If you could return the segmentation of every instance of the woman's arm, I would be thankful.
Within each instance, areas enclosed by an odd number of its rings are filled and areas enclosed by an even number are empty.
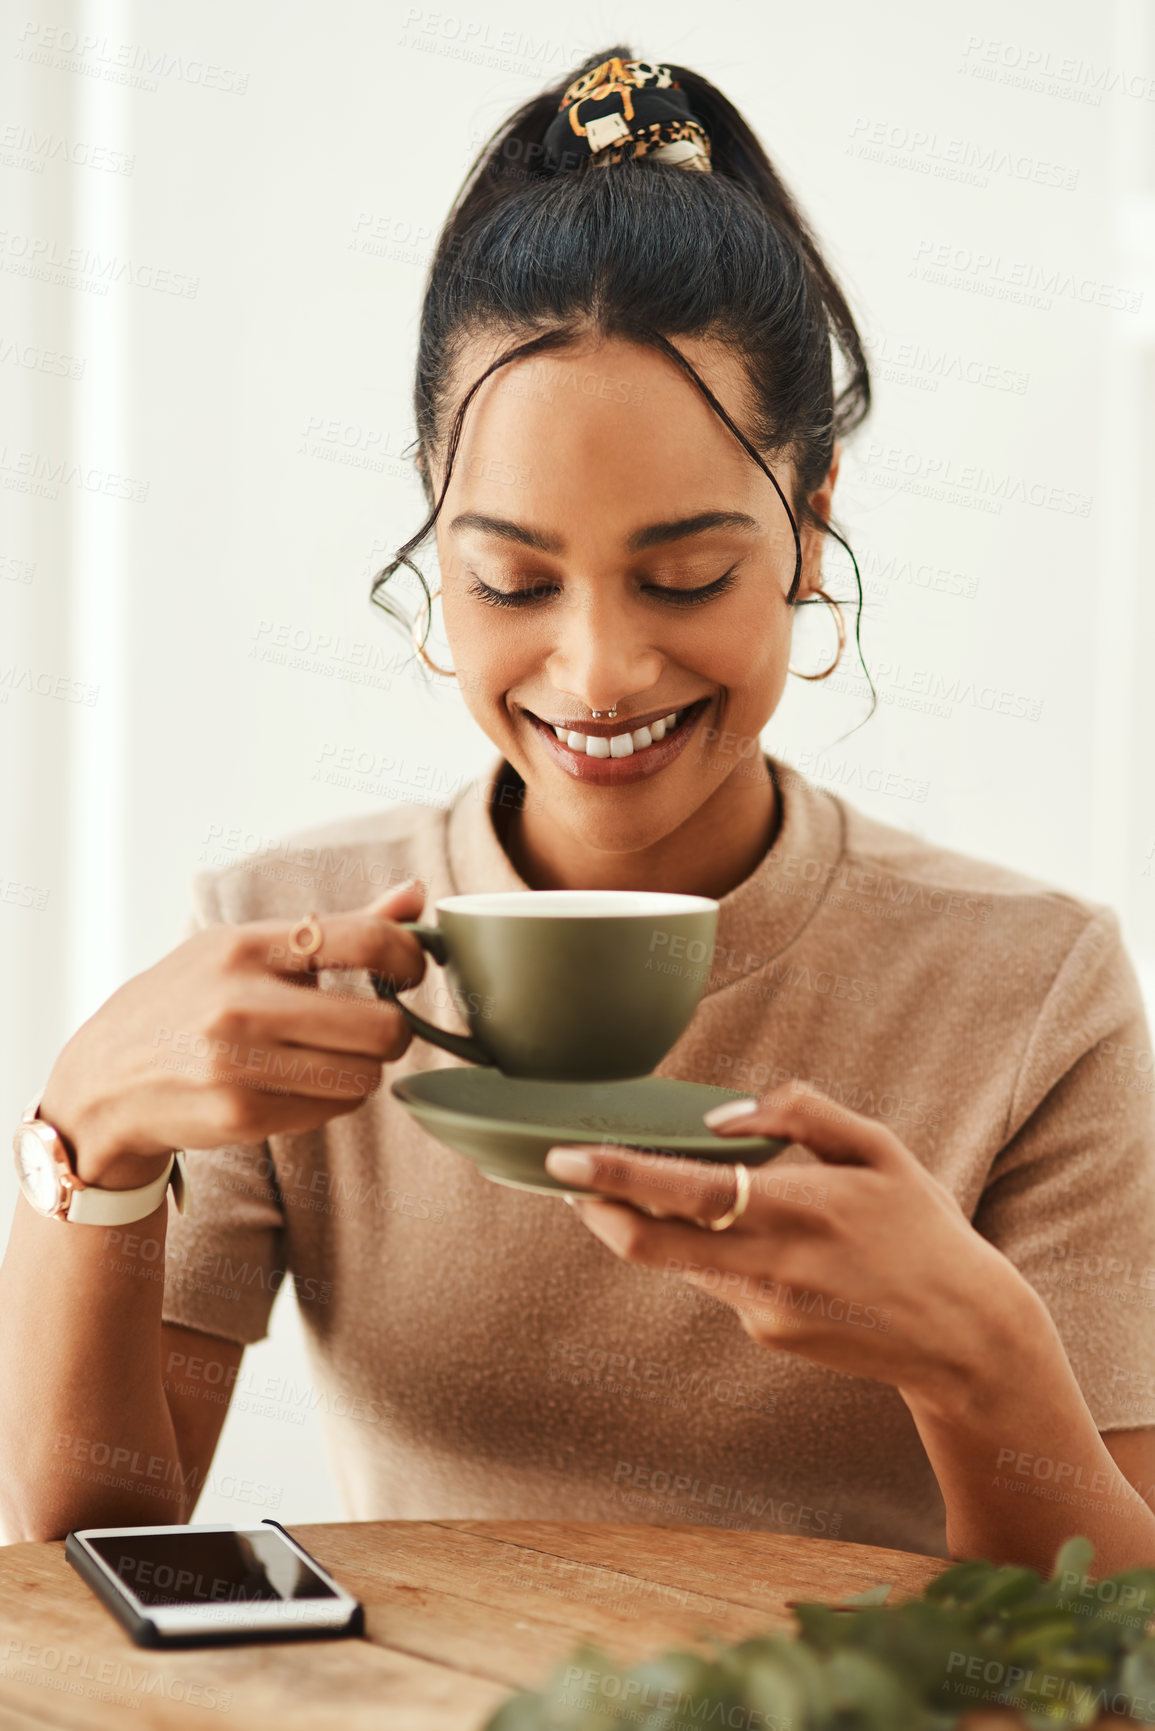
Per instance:
[[[1058,1547],[1075,1532],[1095,1543],[1094,1573],[1100,1576],[1155,1563],[1155,1515],[1138,1490],[1137,1448],[1125,1448],[1123,1460],[1116,1460],[1088,1410],[1049,1311],[1025,1281],[1017,1306],[1007,1306],[986,1346],[970,1366],[941,1381],[936,1389],[900,1389],[918,1429],[946,1503],[948,1544],[952,1557],[1027,1564],[1048,1575]],[[1155,1431],[1130,1433],[1150,1440]]]
[[[954,1199],[886,1125],[848,1110],[796,1080],[717,1128],[720,1136],[762,1134],[806,1146],[823,1166],[772,1163],[752,1171],[750,1204],[730,1228],[715,1235],[704,1224],[721,1215],[734,1193],[726,1174],[696,1161],[610,1148],[550,1151],[547,1170],[617,1200],[576,1202],[584,1223],[622,1258],[680,1274],[733,1305],[751,1338],[854,1376],[872,1377],[896,1387],[912,1413],[944,1497],[951,1555],[1022,1563],[1048,1573],[1060,1542],[1078,1532],[1095,1542],[1097,1573],[1155,1563],[1155,1516],[1118,1469],[1096,1428],[1046,1305],[1008,1258],[973,1228]],[[575,1153],[590,1159],[586,1169],[564,1164],[559,1155]]]
[[[165,1397],[165,1365],[181,1350],[219,1358],[225,1368],[220,1386],[230,1391],[242,1349],[232,1343],[161,1324],[167,1201],[143,1220],[121,1228],[64,1225],[38,1215],[20,1196],[0,1280],[0,1461],[0,1533],[5,1541],[59,1538],[75,1527],[187,1521],[207,1474],[228,1404]]]
[[[397,1006],[318,990],[317,968],[369,968],[405,986],[419,982],[426,964],[417,943],[394,922],[420,913],[421,887],[402,884],[353,913],[325,915],[322,950],[302,961],[287,949],[291,923],[278,920],[213,925],[191,936],[152,968],[128,981],[74,1034],[60,1055],[40,1098],[40,1115],[61,1132],[84,1182],[108,1189],[140,1187],[160,1175],[173,1148],[201,1150],[262,1143],[270,1134],[306,1132],[359,1107],[381,1081],[383,1064],[405,1051],[411,1037]],[[224,1340],[162,1324],[168,1198],[146,1218],[119,1229],[44,1218],[20,1195],[0,1276],[0,1527],[6,1540],[56,1538],[85,1525],[163,1524],[187,1521],[208,1471],[242,1349]],[[199,1388],[179,1355],[189,1334],[221,1367],[221,1382]],[[203,1057],[160,1063],[174,1029]],[[189,1187],[195,1197],[198,1162],[190,1159]]]

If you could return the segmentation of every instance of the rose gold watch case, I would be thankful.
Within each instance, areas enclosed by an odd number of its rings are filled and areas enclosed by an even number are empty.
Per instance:
[[[53,1126],[35,1117],[26,1116],[18,1127],[13,1140],[16,1165],[22,1191],[32,1207],[44,1217],[66,1222],[73,1194],[87,1187],[73,1171],[62,1139]],[[45,1209],[35,1198],[26,1179],[26,1170],[22,1154],[23,1138],[33,1135],[49,1156],[56,1183],[55,1206]]]

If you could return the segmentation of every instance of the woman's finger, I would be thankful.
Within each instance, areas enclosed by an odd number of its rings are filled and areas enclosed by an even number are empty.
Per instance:
[[[835,1164],[867,1165],[882,1170],[897,1168],[909,1157],[901,1142],[888,1127],[876,1120],[848,1109],[797,1077],[759,1100],[750,1100],[748,1113],[737,1113],[738,1102],[730,1102],[704,1115],[704,1122],[721,1137],[757,1135],[775,1136],[806,1147],[822,1160]]]
[[[259,1042],[238,1038],[201,1036],[153,1056],[149,1061],[165,1071],[199,1083],[211,1082],[255,1091],[260,1094],[330,1101],[343,1100],[363,1101],[382,1084],[382,1060],[356,1052],[348,1053],[274,1041]]]
[[[397,990],[422,981],[426,957],[415,939],[397,925],[398,920],[415,918],[422,909],[424,893],[419,884],[404,884],[357,911],[316,915],[321,938],[320,946],[306,957],[293,950],[291,940],[304,920],[265,919],[239,923],[228,928],[230,939],[247,964],[302,983],[321,970],[366,969],[391,979]]]
[[[645,1217],[636,1207],[598,1197],[578,1201],[575,1209],[588,1229],[622,1259],[656,1269],[682,1271],[688,1264],[716,1277],[732,1276],[735,1288],[747,1283],[766,1265],[766,1236],[738,1235],[736,1227],[714,1234],[706,1233],[697,1224],[675,1219],[660,1220]]]
[[[336,1054],[360,1055],[388,1062],[400,1056],[408,1046],[409,1036],[399,1008],[366,993],[343,992],[327,989],[306,993],[297,989],[297,983],[270,976],[246,986],[242,1002],[238,1007],[238,1022],[259,1045],[259,1029],[267,1029],[268,1040],[282,1046],[310,1046]]]
[[[691,1223],[697,1230],[724,1216],[736,1201],[736,1179],[733,1165],[602,1144],[577,1147],[560,1145],[547,1151],[545,1166],[550,1175],[589,1189],[594,1197],[627,1203],[657,1218],[672,1218]],[[809,1166],[750,1167],[750,1196],[746,1207],[729,1230],[757,1230],[764,1238],[770,1228],[795,1229],[807,1209],[826,1208],[826,1179]]]

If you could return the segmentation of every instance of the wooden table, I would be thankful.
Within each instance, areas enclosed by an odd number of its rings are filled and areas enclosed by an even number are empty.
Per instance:
[[[65,1560],[62,1541],[0,1546],[0,1731],[229,1727],[285,1731],[478,1731],[501,1701],[518,1687],[535,1686],[585,1638],[625,1663],[679,1645],[707,1651],[710,1632],[730,1642],[793,1623],[787,1600],[837,1601],[871,1586],[893,1582],[895,1599],[918,1593],[947,1564],[934,1558],[817,1539],[687,1527],[455,1520],[299,1526],[292,1532],[366,1608],[366,1638],[159,1652],[137,1648]]]

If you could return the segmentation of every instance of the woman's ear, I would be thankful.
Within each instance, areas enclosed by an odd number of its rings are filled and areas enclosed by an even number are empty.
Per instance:
[[[436,495],[438,482],[435,457],[431,459],[424,446],[419,446],[415,458],[415,466],[423,488],[427,496],[431,501]]]
[[[803,566],[799,589],[799,596],[813,595],[821,581],[821,567],[826,535],[810,522],[801,531]],[[837,480],[842,450],[841,441],[835,440],[831,462],[824,480],[808,495],[808,503],[816,515],[825,523],[830,518],[834,488]]]
[[[810,502],[814,510],[824,521],[828,521],[831,513],[833,493],[839,470],[842,451],[842,441],[835,440],[831,462],[827,474],[821,484],[810,494]]]

